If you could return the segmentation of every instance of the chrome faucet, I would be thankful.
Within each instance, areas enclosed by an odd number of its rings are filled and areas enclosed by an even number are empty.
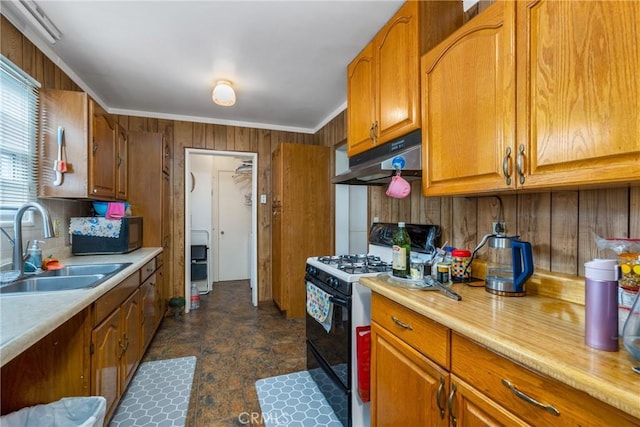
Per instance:
[[[24,277],[24,262],[25,258],[23,254],[22,235],[22,219],[25,212],[30,209],[34,209],[39,211],[42,217],[44,232],[44,238],[49,238],[54,237],[54,231],[51,219],[50,214],[46,208],[37,202],[28,202],[21,206],[17,211],[14,218],[14,236],[12,241],[13,245],[12,269],[19,272],[17,279]]]

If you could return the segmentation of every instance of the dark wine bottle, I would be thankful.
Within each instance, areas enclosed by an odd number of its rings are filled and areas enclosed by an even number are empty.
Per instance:
[[[398,222],[398,229],[394,235],[392,243],[393,243],[392,274],[397,277],[404,278],[410,278],[410,256],[411,244],[410,237],[405,228],[405,222]]]

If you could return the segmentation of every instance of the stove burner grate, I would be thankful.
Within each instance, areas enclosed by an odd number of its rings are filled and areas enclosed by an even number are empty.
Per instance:
[[[349,274],[360,274],[376,272],[381,272],[390,271],[391,265],[381,260],[380,257],[369,254],[351,254],[349,255],[327,256],[318,257],[318,261],[336,268]]]

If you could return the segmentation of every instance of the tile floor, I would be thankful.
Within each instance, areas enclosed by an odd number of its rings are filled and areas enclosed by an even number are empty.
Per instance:
[[[304,318],[286,320],[273,304],[265,303],[256,308],[251,305],[251,293],[248,281],[217,282],[208,295],[201,295],[200,308],[176,320],[170,317],[164,319],[143,360],[147,361],[196,355],[197,359],[187,418],[187,427],[218,427],[263,425],[260,419],[260,408],[254,383],[259,379],[299,371],[306,369],[305,336]]]

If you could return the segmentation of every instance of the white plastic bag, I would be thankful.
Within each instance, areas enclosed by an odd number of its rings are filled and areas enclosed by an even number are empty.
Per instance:
[[[15,412],[0,417],[0,426],[5,427],[102,427],[104,420],[106,409],[106,399],[101,396],[95,396],[91,397],[73,397],[63,398],[57,401],[51,403],[38,405],[21,409]]]

